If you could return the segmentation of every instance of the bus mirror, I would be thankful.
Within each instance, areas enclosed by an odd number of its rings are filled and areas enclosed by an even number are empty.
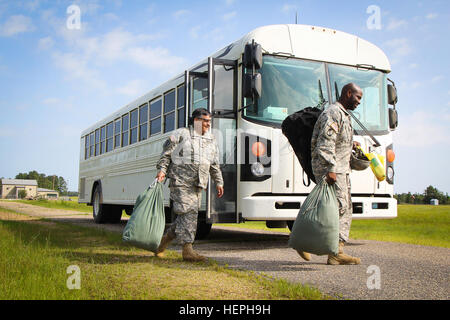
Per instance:
[[[395,129],[398,125],[398,117],[397,110],[396,110],[392,108],[388,108],[389,114],[389,125],[391,129]]]
[[[252,74],[246,74],[244,75],[243,88],[243,94],[245,98],[259,98],[261,95],[261,90],[262,86],[261,75],[260,73],[259,73]]]
[[[395,105],[397,103],[398,99],[396,89],[394,85],[388,84],[387,88],[388,94],[388,103],[391,105]]]
[[[247,43],[245,46],[243,60],[243,64],[245,68],[251,68],[255,67],[255,69],[260,69],[262,66],[262,49],[261,45],[256,43],[253,40],[252,43]]]

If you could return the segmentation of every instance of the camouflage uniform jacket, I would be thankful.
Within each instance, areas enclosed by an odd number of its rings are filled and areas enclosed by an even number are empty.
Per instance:
[[[313,173],[317,177],[322,176],[329,172],[333,172],[339,174],[351,173],[350,164],[350,159],[352,150],[353,138],[353,129],[350,115],[340,103],[336,102],[324,111],[319,117],[314,128],[311,142],[312,162]]]
[[[215,138],[210,132],[200,135],[191,126],[187,128],[180,128],[164,142],[163,151],[156,167],[167,175],[170,180],[170,187],[190,187],[195,186],[205,189],[207,186],[209,173],[217,186],[222,186],[224,185],[219,163],[219,151]]]

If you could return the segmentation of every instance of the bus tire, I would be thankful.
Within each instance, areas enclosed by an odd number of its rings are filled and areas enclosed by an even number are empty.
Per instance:
[[[108,222],[107,215],[107,206],[102,203],[101,202],[102,197],[102,193],[100,185],[96,185],[93,195],[93,199],[92,203],[93,209],[93,216],[94,222],[99,224]]]

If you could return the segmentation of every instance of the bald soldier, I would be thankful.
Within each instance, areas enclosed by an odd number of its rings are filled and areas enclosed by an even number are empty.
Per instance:
[[[336,103],[329,106],[319,117],[314,128],[311,142],[312,160],[312,168],[317,182],[325,178],[328,184],[334,185],[339,208],[339,251],[337,255],[328,255],[327,264],[334,265],[359,264],[361,259],[344,254],[343,249],[346,242],[348,242],[350,229],[352,218],[352,210],[350,177],[350,161],[352,149],[360,144],[357,142],[353,142],[353,130],[350,113],[347,110],[354,111],[360,103],[363,94],[361,88],[352,82],[343,87],[340,98]],[[310,259],[309,253],[303,252],[298,253],[306,260]]]

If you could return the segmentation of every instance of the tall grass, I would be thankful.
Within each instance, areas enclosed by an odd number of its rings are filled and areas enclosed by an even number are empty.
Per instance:
[[[165,259],[155,258],[152,253],[123,243],[120,234],[43,220],[25,221],[0,221],[0,299],[194,299],[198,300],[209,299],[322,299],[326,298],[316,289],[273,279],[250,272],[231,270],[214,262],[198,263],[185,263],[178,253],[168,250]],[[65,272],[70,265],[77,265],[81,271],[81,290],[69,290],[65,284],[70,275]]]

